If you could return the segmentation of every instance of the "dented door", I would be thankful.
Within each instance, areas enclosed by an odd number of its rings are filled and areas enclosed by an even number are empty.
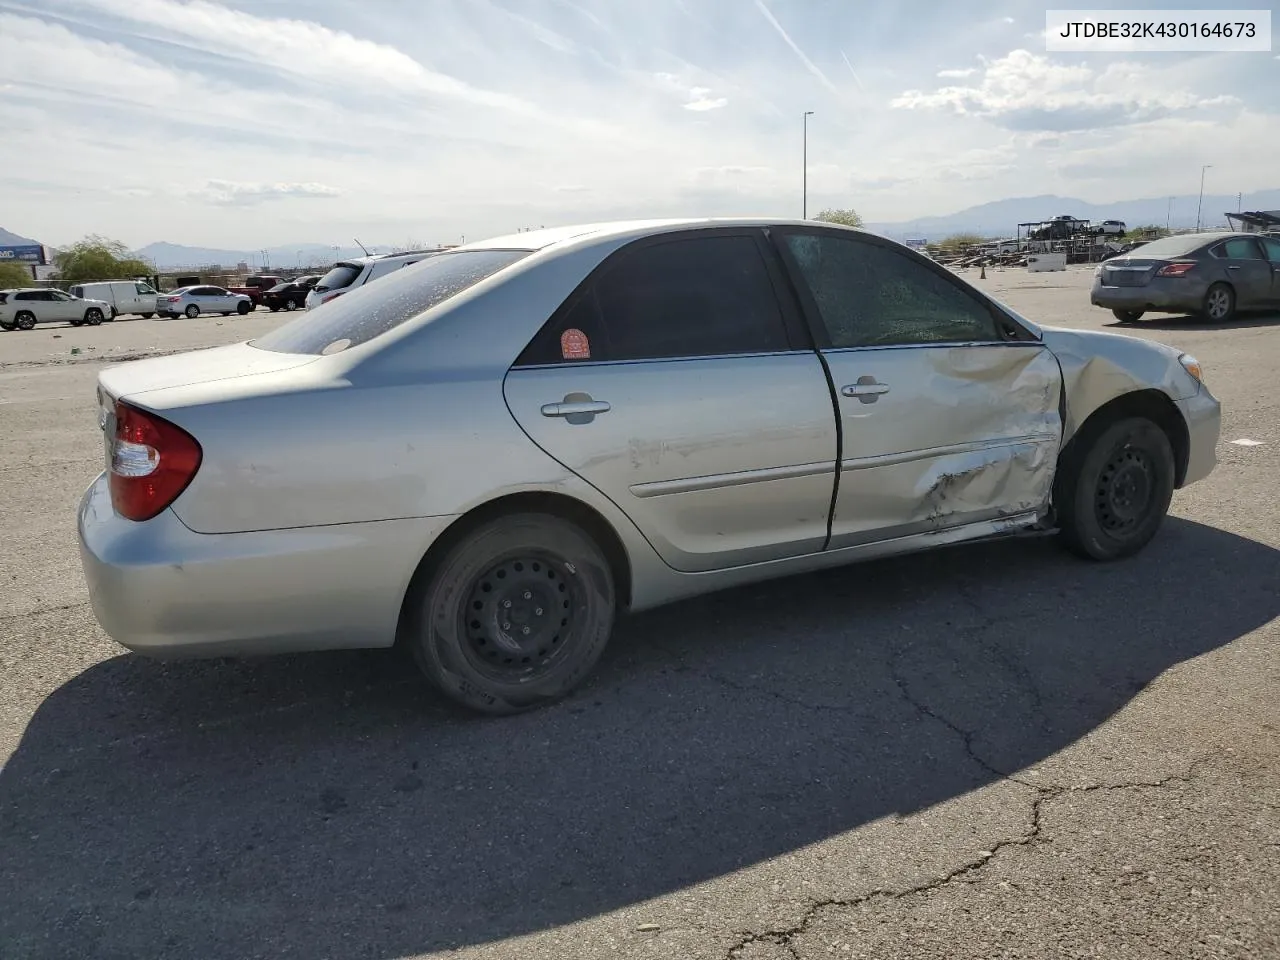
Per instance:
[[[1059,404],[1062,377],[1056,358],[1039,343],[999,343],[949,346],[915,346],[824,351],[837,392],[842,426],[841,467],[832,525],[831,548],[1044,510],[1048,502],[1062,431]]]

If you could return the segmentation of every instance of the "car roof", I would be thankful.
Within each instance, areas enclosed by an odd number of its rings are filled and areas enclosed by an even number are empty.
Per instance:
[[[633,238],[687,229],[722,227],[818,226],[853,230],[841,225],[810,220],[775,218],[675,218],[669,219],[625,220],[560,226],[500,236],[463,245],[446,252],[452,253],[476,250],[504,249],[538,251],[573,241],[588,239],[603,242],[619,239]]]

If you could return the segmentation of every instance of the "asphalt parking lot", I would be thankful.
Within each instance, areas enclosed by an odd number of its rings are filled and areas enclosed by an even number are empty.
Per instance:
[[[1045,539],[981,545],[799,577],[680,604],[624,621],[589,688],[556,707],[508,720],[477,720],[435,699],[395,653],[328,654],[255,661],[159,664],[128,654],[101,633],[88,607],[75,543],[74,508],[102,464],[93,383],[104,362],[245,339],[288,320],[280,314],[0,332],[0,764],[0,957],[337,958],[464,957],[855,958],[1280,957],[1280,412],[1280,315],[1246,317],[1212,329],[1187,318],[1157,318],[1124,328],[1087,303],[1088,269],[1033,275],[1013,270],[966,275],[1036,321],[1158,338],[1196,354],[1225,410],[1219,466],[1209,479],[1176,494],[1171,519],[1143,555],[1115,565],[1084,564]]]

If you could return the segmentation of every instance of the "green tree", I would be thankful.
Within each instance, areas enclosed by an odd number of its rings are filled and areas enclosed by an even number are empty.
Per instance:
[[[855,210],[851,209],[826,209],[820,212],[814,219],[818,221],[858,228],[863,226],[863,218]]]
[[[59,280],[71,283],[96,280],[126,279],[147,276],[153,272],[151,264],[135,257],[124,244],[96,235],[90,235],[55,254],[54,262]]]
[[[32,285],[32,275],[30,269],[22,263],[7,261],[0,263],[0,289],[28,287]]]
[[[959,233],[948,237],[935,245],[930,245],[933,251],[946,255],[954,255],[968,248],[983,243],[985,238],[978,234],[972,233]]]
[[[1127,241],[1158,239],[1170,235],[1170,231],[1163,227],[1156,225],[1146,225],[1132,228],[1128,230],[1123,239]]]

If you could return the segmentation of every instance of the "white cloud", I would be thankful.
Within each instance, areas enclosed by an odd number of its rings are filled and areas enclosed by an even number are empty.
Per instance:
[[[978,68],[970,67],[972,68],[954,69],[946,69],[938,71],[936,77],[947,79],[963,79],[972,76],[978,72]]]
[[[722,108],[728,104],[728,99],[723,97],[711,98],[711,89],[703,87],[696,87],[690,90],[690,96],[694,98],[684,105],[684,109],[697,112],[704,112]]]
[[[251,205],[274,199],[293,198],[335,198],[341,195],[341,191],[334,187],[319,183],[295,183],[287,182],[265,183],[248,183],[219,180],[210,180],[201,188],[192,192],[193,196],[203,197],[213,203],[224,205],[243,206]]]
[[[972,85],[944,87],[929,93],[910,89],[891,101],[891,107],[910,110],[945,110],[986,119],[1011,129],[1067,131],[1139,123],[1198,108],[1232,104],[1236,98],[1226,96],[1204,97],[1169,83],[1152,83],[1149,68],[1137,63],[1115,62],[1100,72],[1085,63],[1062,64],[1022,49],[985,64],[980,81]]]

